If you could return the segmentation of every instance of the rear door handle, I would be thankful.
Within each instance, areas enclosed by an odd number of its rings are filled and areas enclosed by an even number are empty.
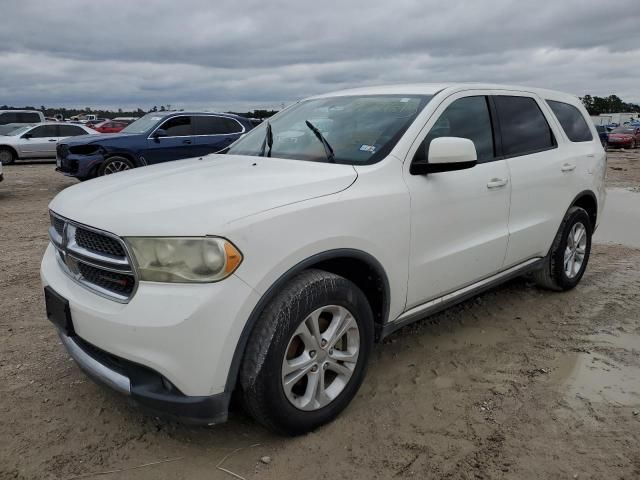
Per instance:
[[[186,144],[190,144],[193,142],[189,139],[185,140],[183,140],[183,143]]]
[[[561,170],[563,172],[568,172],[572,171],[577,167],[575,166],[577,165],[573,164],[566,163],[562,165]]]
[[[58,140],[56,139],[50,139],[47,141],[51,142],[55,142]]]
[[[492,189],[498,188],[506,186],[508,182],[508,178],[492,178],[487,184],[487,188]]]

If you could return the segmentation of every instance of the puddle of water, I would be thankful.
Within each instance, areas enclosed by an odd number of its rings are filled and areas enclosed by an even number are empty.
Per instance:
[[[640,405],[640,369],[636,367],[630,367],[618,364],[591,354],[570,354],[561,357],[553,374],[554,380],[563,385],[566,391],[567,398],[570,403],[575,403],[576,399],[585,399],[592,402],[636,407]]]
[[[612,333],[608,332],[603,332],[598,334],[589,336],[589,340],[601,344],[609,344],[615,347],[631,351],[635,350],[640,351],[640,335],[638,335],[621,332]]]
[[[622,244],[627,246],[640,248],[640,193],[626,189],[620,188],[607,189],[607,197],[604,210],[598,229],[594,236],[594,241],[600,243],[613,243]]]

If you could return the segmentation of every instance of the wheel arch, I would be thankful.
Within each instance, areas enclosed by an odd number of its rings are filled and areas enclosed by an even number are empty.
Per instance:
[[[569,208],[576,206],[580,207],[587,211],[590,218],[592,224],[592,228],[595,229],[596,224],[598,216],[598,203],[597,198],[593,191],[589,190],[584,190],[577,195],[571,203]]]
[[[237,343],[229,370],[225,387],[225,392],[233,392],[237,383],[240,367],[249,338],[262,311],[288,281],[300,272],[311,268],[323,270],[343,276],[356,284],[363,291],[373,311],[377,339],[383,326],[388,320],[390,304],[390,288],[387,274],[381,263],[373,256],[361,250],[344,248],[346,249],[336,249],[318,253],[296,264],[279,277],[266,291],[253,309],[246,322]]]

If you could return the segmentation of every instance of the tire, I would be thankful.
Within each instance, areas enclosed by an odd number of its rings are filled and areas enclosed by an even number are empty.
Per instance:
[[[9,148],[3,147],[1,148],[0,149],[0,163],[3,165],[9,165],[14,164],[16,160],[16,156],[15,152],[11,149]]]
[[[586,269],[590,254],[593,229],[589,215],[583,208],[574,206],[570,208],[560,226],[549,253],[545,258],[543,267],[533,273],[533,278],[540,287],[557,291],[565,291],[574,288],[580,281]],[[580,235],[581,227],[584,231],[578,242],[576,247],[575,237]],[[570,241],[570,235],[573,231],[574,237],[573,245]],[[569,267],[564,263],[568,255],[569,259]],[[573,256],[568,253],[574,251]],[[572,263],[571,258],[576,259]]]
[[[334,419],[350,402],[357,392],[365,376],[374,337],[373,315],[366,297],[356,285],[343,277],[320,270],[310,269],[297,274],[267,306],[258,319],[249,339],[240,371],[240,383],[245,409],[255,420],[276,433],[288,435],[298,435],[312,430]],[[345,324],[339,318],[348,320],[349,328],[333,350],[330,332],[335,328],[340,331]],[[292,369],[293,373],[285,374],[290,361],[304,358],[305,367]],[[313,324],[314,320],[324,338],[319,343],[306,327]],[[335,360],[338,356],[352,355],[357,345],[357,359],[341,363]],[[313,395],[308,393],[317,390],[321,377],[324,395]],[[304,371],[308,372],[295,381],[291,380]],[[304,341],[298,332],[306,332]],[[351,370],[350,378],[344,371]]]
[[[121,171],[125,171],[131,169],[135,167],[132,161],[124,157],[120,156],[114,156],[107,159],[102,163],[98,169],[98,176],[102,176],[120,172]]]

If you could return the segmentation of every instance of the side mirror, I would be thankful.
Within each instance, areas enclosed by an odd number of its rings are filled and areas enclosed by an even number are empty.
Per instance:
[[[477,154],[474,143],[470,139],[455,137],[441,137],[433,139],[430,143],[428,152],[427,162],[421,161],[413,162],[410,167],[410,173],[414,175],[425,175],[425,174],[460,170],[474,167],[477,163]]]
[[[167,137],[168,135],[165,129],[158,129],[153,133],[153,138],[157,141],[160,139],[158,138]]]

